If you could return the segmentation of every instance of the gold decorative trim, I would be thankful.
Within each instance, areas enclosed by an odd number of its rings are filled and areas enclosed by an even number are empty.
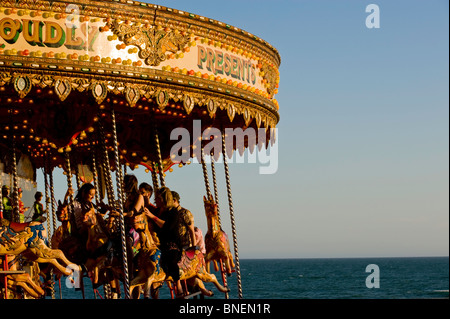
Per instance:
[[[139,48],[139,58],[144,59],[146,64],[152,66],[158,66],[161,62],[166,60],[166,53],[169,52],[176,53],[180,52],[187,47],[191,39],[191,37],[184,32],[181,32],[160,26],[156,27],[148,24],[144,25],[140,24],[130,24],[126,22],[121,22],[117,20],[108,19],[106,24],[112,31],[115,34],[127,45],[133,45]]]
[[[30,91],[32,86],[31,83],[30,79],[25,75],[19,75],[21,76],[16,76],[14,80],[13,81],[14,85],[14,89],[19,93],[20,98],[24,98]]]
[[[94,82],[91,87],[91,92],[95,99],[98,104],[101,104],[106,97],[108,92],[107,89],[106,85],[104,83]]]
[[[54,86],[56,94],[57,94],[61,101],[64,101],[69,95],[71,93],[72,87],[69,81],[65,79],[59,79],[55,82]]]
[[[188,116],[191,113],[195,106],[195,102],[193,97],[189,95],[185,95],[183,102],[184,107],[187,114]]]
[[[222,94],[216,94],[196,88],[189,88],[178,89],[175,87],[156,82],[144,81],[132,83],[120,81],[120,79],[114,78],[106,78],[101,80],[95,79],[68,76],[61,73],[56,75],[46,74],[11,73],[5,71],[0,68],[0,87],[15,83],[22,78],[28,85],[26,90],[19,91],[21,98],[25,98],[30,91],[32,86],[37,86],[41,88],[51,87],[54,88],[59,98],[62,100],[67,98],[71,91],[75,90],[79,92],[89,91],[99,104],[106,98],[108,93],[116,95],[124,95],[130,107],[134,107],[138,101],[137,96],[155,100],[161,112],[166,108],[170,101],[178,102],[182,102],[188,115],[194,110],[195,106],[201,107],[204,106],[212,119],[218,111],[216,110],[221,110],[227,113],[230,123],[234,121],[236,114],[241,115],[243,118],[246,126],[249,126],[254,118],[258,127],[262,126],[266,128],[274,128],[278,121],[277,113],[270,112],[260,106],[245,101],[238,98],[226,97]],[[58,90],[57,86],[61,86]]]

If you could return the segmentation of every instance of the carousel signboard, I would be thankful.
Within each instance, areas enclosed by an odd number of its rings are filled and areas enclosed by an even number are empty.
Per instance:
[[[273,98],[277,91],[279,79],[277,67],[275,63],[254,53],[251,49],[227,43],[225,35],[223,41],[211,39],[194,33],[184,27],[156,25],[144,21],[133,21],[124,17],[115,19],[110,17],[104,18],[80,14],[79,6],[71,4],[62,12],[10,8],[0,7],[0,55],[15,60],[16,66],[20,66],[21,61],[33,61],[31,66],[37,68],[55,68],[55,64],[60,68],[70,69],[79,67],[83,71],[93,73],[105,73],[105,69],[115,69],[123,67],[134,71],[133,75],[137,76],[157,70],[163,71],[177,75],[183,75],[211,81],[253,93],[276,104]]]

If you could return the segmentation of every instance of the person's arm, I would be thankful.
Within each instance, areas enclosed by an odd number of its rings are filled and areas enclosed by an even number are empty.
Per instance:
[[[189,211],[187,211],[187,215],[189,219],[188,229],[191,241],[191,246],[196,246],[196,239],[194,225],[194,219],[192,213]]]
[[[69,197],[72,196],[73,196],[74,192],[72,188],[68,188],[67,192],[66,193],[64,198],[64,202],[63,204],[65,205],[69,203]]]
[[[153,220],[157,225],[158,227],[163,228],[165,221],[159,218],[149,211],[148,208],[144,208],[144,212],[146,216]]]
[[[141,209],[141,208],[145,208],[144,205],[144,199],[142,195],[139,195],[138,199],[135,204],[135,205],[132,210],[128,212],[124,212],[124,216],[129,217],[131,217],[138,213]]]

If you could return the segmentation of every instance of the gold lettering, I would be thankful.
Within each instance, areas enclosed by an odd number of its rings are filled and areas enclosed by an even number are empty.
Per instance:
[[[58,24],[54,22],[50,21],[46,21],[45,24],[45,39],[44,44],[49,47],[57,48],[61,46],[65,41],[65,33],[61,26]]]
[[[75,38],[77,28],[73,27],[72,28],[66,27],[66,41],[65,46],[69,49],[80,50],[83,48],[84,42],[82,38],[81,37],[77,37]]]
[[[228,76],[230,76],[231,72],[231,60],[230,55],[226,54],[225,53],[224,60],[224,73]]]
[[[45,46],[42,42],[43,38],[42,31],[44,24],[43,22],[39,21],[35,21],[31,20],[23,19],[23,36],[26,41],[30,44],[34,46],[34,45]]]
[[[231,76],[234,78],[239,79],[238,66],[238,58],[234,56],[231,56],[232,61],[231,72]]]
[[[203,69],[203,63],[206,62],[207,56],[207,54],[205,48],[202,46],[198,46],[198,67],[201,69]]]
[[[207,55],[206,68],[210,71],[214,73],[215,73],[214,65],[215,59],[215,55],[213,50],[208,48],[207,51]]]
[[[220,51],[216,50],[215,53],[215,74],[220,73],[218,74],[223,74],[223,62],[224,58],[223,57],[223,53]]]
[[[14,20],[10,18],[5,18],[0,21],[0,35],[4,40],[10,44],[14,44],[17,40],[21,31],[22,31],[22,25],[19,20]]]
[[[85,40],[86,38],[84,50],[94,51],[93,45],[98,36],[99,32],[99,28],[96,28],[91,26],[86,23],[85,23],[81,25],[81,28],[82,32],[85,36]]]

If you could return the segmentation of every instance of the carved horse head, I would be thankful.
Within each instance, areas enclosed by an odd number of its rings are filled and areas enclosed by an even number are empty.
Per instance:
[[[210,195],[208,200],[204,195],[204,201],[205,213],[207,218],[216,218],[218,215],[218,206],[214,199],[212,195]]]
[[[148,230],[148,225],[147,221],[146,216],[145,214],[137,214],[139,215],[135,215],[133,219],[133,224],[136,231],[145,231],[147,228]]]
[[[62,204],[61,201],[58,201],[58,208],[56,212],[56,214],[58,221],[62,222],[70,220],[69,219],[68,208],[68,204]]]
[[[86,225],[90,227],[97,226],[97,219],[96,214],[94,208],[92,208],[86,213],[85,214],[83,221]]]

